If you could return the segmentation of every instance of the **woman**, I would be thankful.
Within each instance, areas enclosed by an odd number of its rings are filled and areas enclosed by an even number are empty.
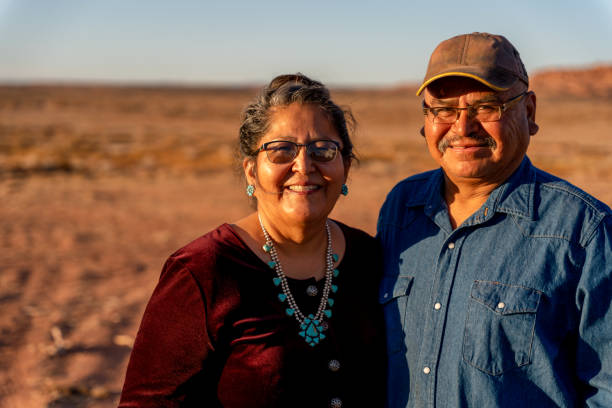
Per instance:
[[[277,76],[264,90],[260,97],[246,108],[240,132],[240,150],[247,184],[246,192],[255,202],[256,212],[232,224],[224,224],[173,254],[166,263],[159,282],[146,309],[128,366],[120,407],[187,406],[214,407],[377,407],[383,404],[385,355],[381,312],[376,301],[380,259],[376,241],[365,233],[327,218],[339,196],[348,192],[345,182],[354,156],[346,122],[351,116],[333,103],[325,86],[300,74]]]

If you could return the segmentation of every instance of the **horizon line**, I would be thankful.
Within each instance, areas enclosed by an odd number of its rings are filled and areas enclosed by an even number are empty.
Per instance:
[[[243,81],[190,80],[162,79],[157,80],[143,79],[66,78],[22,78],[18,79],[0,78],[0,86],[17,86],[66,87],[70,86],[101,87],[184,88],[231,89],[239,90],[248,89],[257,89],[266,85],[268,81],[247,80]],[[330,88],[341,89],[360,89],[387,90],[411,88],[417,88],[422,80],[399,80],[393,83],[354,82],[340,83],[332,81],[324,85]],[[595,62],[581,65],[550,66],[537,69],[529,75],[530,79],[541,74],[553,72],[574,72],[587,71],[602,68],[612,68],[612,61],[607,62]]]

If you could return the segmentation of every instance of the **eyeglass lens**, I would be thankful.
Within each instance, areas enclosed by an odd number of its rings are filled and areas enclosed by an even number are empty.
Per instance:
[[[434,123],[454,123],[459,117],[461,110],[467,110],[468,117],[473,118],[481,122],[491,122],[500,120],[501,114],[501,107],[498,105],[478,105],[476,106],[472,106],[465,108],[450,107],[430,108],[428,110],[428,114],[433,117]]]
[[[503,112],[510,107],[518,102],[522,97],[526,95],[526,91],[508,100],[503,104],[478,104],[473,106],[469,106],[465,108],[453,107],[432,107],[427,109],[426,113],[432,118],[434,123],[438,123],[451,124],[458,120],[461,111],[466,110],[469,118],[471,117],[480,122],[490,122],[499,121]]]
[[[268,159],[274,163],[287,163],[292,161],[296,157],[301,146],[305,146],[307,153],[312,160],[319,162],[328,162],[334,159],[336,155],[338,147],[334,142],[325,140],[317,140],[304,145],[288,141],[275,141],[264,144],[263,148],[266,152]]]

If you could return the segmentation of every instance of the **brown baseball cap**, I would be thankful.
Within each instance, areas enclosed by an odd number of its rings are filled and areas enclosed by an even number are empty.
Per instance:
[[[417,97],[431,83],[443,77],[456,76],[468,77],[477,80],[493,90],[502,91],[509,89],[518,79],[529,86],[528,76],[519,54],[513,45],[504,36],[475,32],[474,33],[455,36],[440,43],[431,55],[424,81],[417,92]]]

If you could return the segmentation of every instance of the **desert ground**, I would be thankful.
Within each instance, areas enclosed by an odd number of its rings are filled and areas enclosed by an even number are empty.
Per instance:
[[[257,88],[170,87],[70,85],[2,85],[0,91],[0,407],[113,407],[117,404],[130,351],[144,307],[154,287],[165,259],[176,249],[222,223],[234,221],[251,212],[244,191],[244,184],[234,169],[234,152],[242,108],[257,94]],[[612,203],[612,65],[578,70],[556,70],[534,74],[532,85],[538,96],[537,119],[541,129],[531,142],[529,156],[536,166],[569,180],[608,204]],[[391,186],[409,175],[435,167],[418,132],[423,121],[415,83],[384,89],[331,89],[336,101],[351,108],[359,124],[354,139],[360,161],[351,171],[348,197],[341,197],[332,217],[374,233],[378,210]]]

